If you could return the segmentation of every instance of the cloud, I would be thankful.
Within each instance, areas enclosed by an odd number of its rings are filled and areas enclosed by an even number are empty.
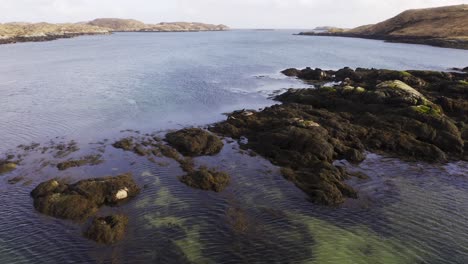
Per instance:
[[[250,28],[254,27],[277,28],[309,28],[321,25],[330,25],[344,27],[352,27],[360,25],[379,22],[407,9],[459,4],[468,4],[468,0],[388,0],[384,1],[366,0],[229,0],[135,0],[130,1],[126,0],[0,0],[0,22],[17,21],[30,21],[71,22],[88,20],[99,17],[114,17],[133,18],[153,23],[164,21],[197,21],[211,23],[222,23],[235,27]]]

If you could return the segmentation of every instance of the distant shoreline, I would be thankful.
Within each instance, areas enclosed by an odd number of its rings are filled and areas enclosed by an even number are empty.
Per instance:
[[[43,42],[52,41],[60,39],[66,39],[73,38],[81,36],[104,35],[109,35],[112,33],[65,33],[67,34],[60,35],[56,35],[34,36],[18,36],[9,38],[5,38],[1,39],[0,37],[0,45],[11,44],[30,42]]]
[[[305,36],[318,36],[337,37],[360,38],[364,39],[383,40],[386,42],[395,43],[418,44],[440,47],[447,48],[461,49],[468,50],[468,40],[461,39],[447,38],[441,38],[418,36],[403,36],[381,35],[368,35],[349,33],[333,33],[327,32],[323,33],[309,32],[302,32],[294,35]]]
[[[19,36],[8,38],[0,38],[0,45],[13,44],[19,43],[34,42],[45,42],[52,41],[60,39],[68,39],[83,36],[106,35],[111,35],[114,33],[189,33],[212,32],[223,32],[228,30],[197,30],[199,31],[191,30],[185,31],[112,31],[100,33],[95,32],[91,33],[66,33],[62,35],[55,35],[33,36]]]

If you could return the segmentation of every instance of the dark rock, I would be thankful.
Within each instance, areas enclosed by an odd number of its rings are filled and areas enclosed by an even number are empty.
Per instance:
[[[223,147],[223,143],[217,136],[210,133],[204,130],[197,128],[192,128],[188,129],[183,129],[175,132],[167,133],[166,138],[167,142],[181,153],[185,155],[192,156],[210,155],[214,155],[220,152]]]
[[[209,190],[217,192],[220,192],[225,189],[228,185],[230,181],[230,176],[226,173],[211,169],[201,166],[199,170],[193,171],[184,176],[180,177],[180,181],[191,187],[204,190]]]
[[[34,206],[40,213],[59,218],[74,220],[82,220],[95,213],[102,205],[115,205],[137,195],[140,190],[133,180],[131,174],[124,174],[114,177],[108,177],[93,179],[83,180],[73,184],[68,184],[54,180],[49,180],[38,185],[31,193],[34,200]]]
[[[118,214],[120,215],[112,215],[104,217],[98,217],[94,218],[91,224],[87,229],[83,235],[88,238],[102,244],[113,244],[120,241],[124,238],[126,231],[128,223],[128,217],[124,215]]]
[[[284,70],[280,73],[284,73],[283,74],[289,77],[296,77],[300,74],[300,70],[294,68],[291,68]]]
[[[317,69],[306,68],[302,70],[301,70],[297,76],[298,77],[301,79],[313,81],[320,81],[329,80],[331,77],[328,73],[320,69],[316,68]]]

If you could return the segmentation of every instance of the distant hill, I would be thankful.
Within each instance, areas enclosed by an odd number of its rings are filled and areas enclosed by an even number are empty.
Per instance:
[[[300,35],[316,35],[339,36],[379,39],[395,42],[400,42],[424,44],[446,47],[468,49],[468,5],[457,5],[455,6],[449,6],[433,8],[408,10],[392,18],[377,24],[371,25],[367,25],[348,30],[338,31],[334,30],[334,32],[329,31],[324,33],[304,32]]]
[[[145,27],[146,26],[144,23],[137,20],[131,19],[126,19],[106,18],[98,18],[87,23],[90,25],[106,28],[116,31],[136,31],[141,29]]]
[[[221,31],[230,29],[224,25],[217,25],[189,22],[162,23],[156,24],[146,24],[137,20],[131,19],[105,18],[100,18],[89,22],[56,24],[44,23],[38,23],[16,22],[0,24],[0,44],[4,44],[20,42],[41,41],[48,41],[63,38],[68,38],[83,35],[108,34],[119,31],[134,32],[184,32],[207,31]]]
[[[88,22],[89,25],[99,26],[100,27],[107,28],[112,31],[127,31],[150,32],[178,32],[201,31],[219,31],[226,30],[229,28],[224,25],[216,25],[193,22],[176,22],[168,23],[150,24],[146,24],[137,20],[129,19],[107,18],[101,18]]]

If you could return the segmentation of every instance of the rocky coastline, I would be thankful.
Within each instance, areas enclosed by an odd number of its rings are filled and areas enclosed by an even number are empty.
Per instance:
[[[0,38],[0,45],[5,44],[23,43],[26,42],[41,42],[52,41],[60,39],[67,39],[81,36],[92,35],[105,35],[112,34],[109,32],[98,33],[94,32],[90,32],[88,33],[73,33],[55,34],[49,35],[27,36],[20,36],[10,37]]]
[[[421,44],[449,48],[464,49],[468,49],[468,5],[457,5],[453,6],[448,6],[432,8],[408,10],[392,18],[376,24],[362,26],[352,29],[346,29],[330,27],[320,27],[311,32],[302,32],[297,35],[310,36],[321,36],[344,37],[383,40],[387,42],[392,42],[416,44]]]
[[[103,18],[87,22],[71,24],[29,23],[10,23],[0,24],[0,45],[5,44],[9,44],[25,42],[40,42],[77,37],[87,35],[108,35],[114,32],[191,32],[214,31],[224,31],[230,29],[224,25],[216,25],[200,23],[176,22],[170,23],[148,24],[135,20],[129,19]]]
[[[303,36],[314,36],[335,37],[339,37],[358,38],[367,39],[382,40],[386,42],[395,43],[420,44],[438,47],[460,49],[468,49],[468,39],[458,38],[440,38],[429,36],[406,36],[384,35],[370,35],[354,33],[340,32],[301,32],[296,35]]]

